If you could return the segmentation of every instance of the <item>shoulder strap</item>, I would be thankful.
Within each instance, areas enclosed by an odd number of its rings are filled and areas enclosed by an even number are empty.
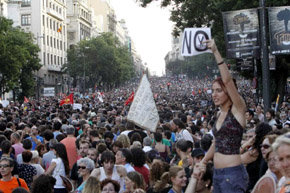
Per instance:
[[[21,186],[21,184],[19,178],[17,178],[17,181],[20,188]]]

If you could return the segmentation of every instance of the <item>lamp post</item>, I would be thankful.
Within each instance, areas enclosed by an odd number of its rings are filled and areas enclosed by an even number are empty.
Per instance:
[[[2,98],[2,83],[3,75],[0,71],[0,98]]]
[[[86,71],[85,67],[86,69],[85,56],[85,50],[88,50],[90,48],[88,47],[84,47],[83,54],[83,96],[85,96],[86,88],[86,76],[85,69]]]
[[[270,108],[270,82],[269,64],[268,45],[267,41],[266,30],[266,21],[265,4],[265,0],[259,0],[259,6],[261,7],[260,12],[260,22],[261,40],[262,60],[262,73],[263,91],[264,109],[266,110]]]

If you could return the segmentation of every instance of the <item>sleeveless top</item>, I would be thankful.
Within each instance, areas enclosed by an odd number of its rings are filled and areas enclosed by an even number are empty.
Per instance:
[[[231,111],[231,107],[230,107],[226,117],[219,130],[216,129],[216,121],[213,128],[213,132],[215,139],[215,152],[218,152],[223,154],[228,155],[240,154],[240,147],[242,139],[243,133],[243,128],[233,115]]]
[[[125,182],[124,178],[120,177],[120,175],[118,174],[116,165],[114,165],[113,171],[111,179],[116,181],[119,182],[120,186],[120,193],[123,192],[124,192],[125,188]],[[100,182],[109,177],[106,176],[106,175],[105,171],[103,167],[101,167],[100,170],[100,178],[99,180]]]

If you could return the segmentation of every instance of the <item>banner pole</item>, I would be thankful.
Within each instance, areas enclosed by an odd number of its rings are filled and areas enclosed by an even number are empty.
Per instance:
[[[260,8],[259,12],[260,16],[260,22],[261,42],[261,54],[262,70],[262,74],[263,96],[264,108],[265,112],[271,107],[270,95],[270,82],[269,63],[268,44],[267,40],[266,31],[266,23],[265,4],[265,0],[259,0],[259,4]]]

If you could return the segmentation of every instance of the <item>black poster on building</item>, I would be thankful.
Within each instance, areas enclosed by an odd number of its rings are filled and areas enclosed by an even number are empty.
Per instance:
[[[254,57],[255,58],[259,58],[260,53],[259,38],[259,26],[257,10],[255,9],[245,9],[247,10],[242,10],[226,12],[223,12],[223,18],[224,30],[227,52],[227,58],[234,58],[239,59],[250,58]]]
[[[290,21],[290,7],[288,6],[286,7],[274,7],[268,8],[269,21],[270,39],[270,44],[271,52],[273,55],[286,54],[290,54]]]

